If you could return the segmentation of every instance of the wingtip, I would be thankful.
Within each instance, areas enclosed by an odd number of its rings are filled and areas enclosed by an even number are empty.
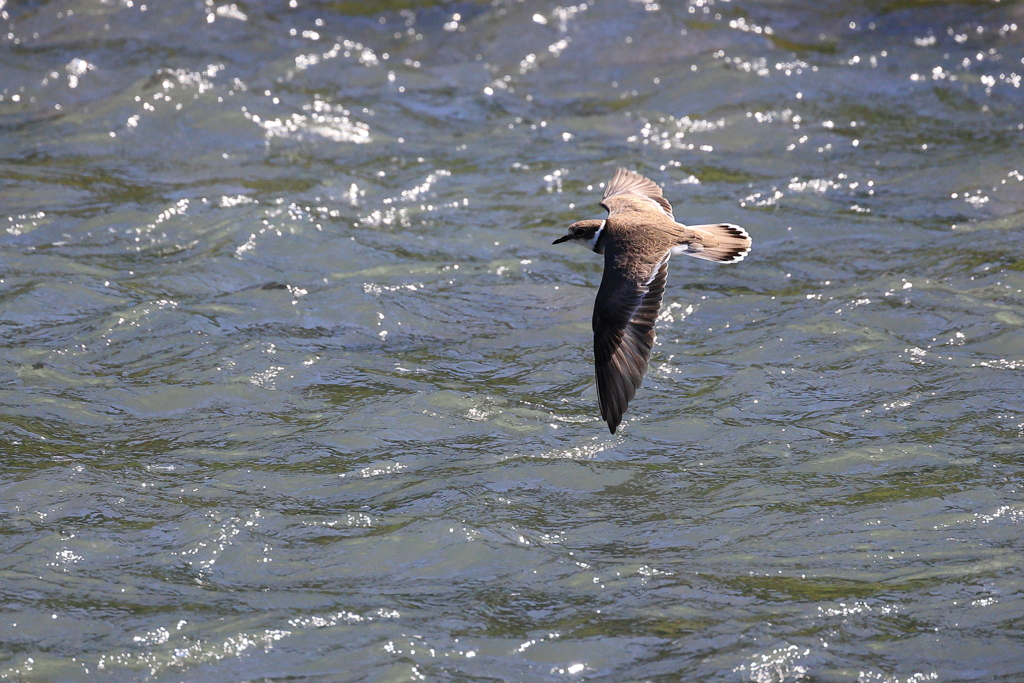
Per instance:
[[[624,411],[619,411],[609,408],[606,402],[601,400],[600,393],[600,379],[599,382],[599,399],[598,401],[602,419],[606,422],[610,433],[614,435],[618,427],[622,421],[622,414]]]

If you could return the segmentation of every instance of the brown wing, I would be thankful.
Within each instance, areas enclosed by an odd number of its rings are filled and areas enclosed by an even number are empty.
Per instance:
[[[654,327],[661,306],[667,274],[667,258],[660,265],[648,283],[637,282],[614,268],[606,253],[605,273],[596,300],[593,319],[595,342],[595,367],[601,413],[613,435],[629,403],[642,383],[655,339]]]
[[[657,208],[665,212],[671,219],[675,221],[671,205],[663,196],[661,187],[651,180],[635,172],[619,167],[606,189],[602,199],[601,206],[608,210],[610,215],[623,211],[648,211],[652,208]]]

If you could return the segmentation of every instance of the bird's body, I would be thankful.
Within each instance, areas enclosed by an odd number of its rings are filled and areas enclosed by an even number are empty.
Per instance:
[[[744,228],[729,224],[686,226],[675,221],[671,206],[656,183],[634,172],[619,168],[605,191],[601,204],[609,213],[606,220],[584,220],[571,225],[567,234],[553,243],[577,242],[605,256],[604,274],[595,302],[593,321],[595,340],[595,367],[601,413],[611,432],[615,432],[629,403],[642,383],[655,339],[654,326],[659,313],[664,292],[668,261],[672,254],[684,254],[698,258],[726,263],[742,260],[750,251],[751,241]]]

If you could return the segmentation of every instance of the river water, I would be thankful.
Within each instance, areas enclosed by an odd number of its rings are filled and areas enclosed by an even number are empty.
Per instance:
[[[1024,680],[1024,159],[1024,2],[766,1],[423,2],[154,0],[0,0],[0,681],[840,681],[903,683]],[[574,220],[600,217],[601,186],[621,164],[662,183],[680,221],[734,221],[750,231],[755,247],[745,262],[727,266],[679,257],[672,263],[651,371],[616,436],[599,419],[593,382],[590,311],[603,264],[590,251],[551,243]]]

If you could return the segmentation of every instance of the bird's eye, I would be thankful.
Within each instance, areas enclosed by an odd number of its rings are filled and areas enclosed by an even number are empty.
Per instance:
[[[584,230],[582,229],[577,229],[576,228],[575,233],[577,236],[581,236],[584,234]]]

